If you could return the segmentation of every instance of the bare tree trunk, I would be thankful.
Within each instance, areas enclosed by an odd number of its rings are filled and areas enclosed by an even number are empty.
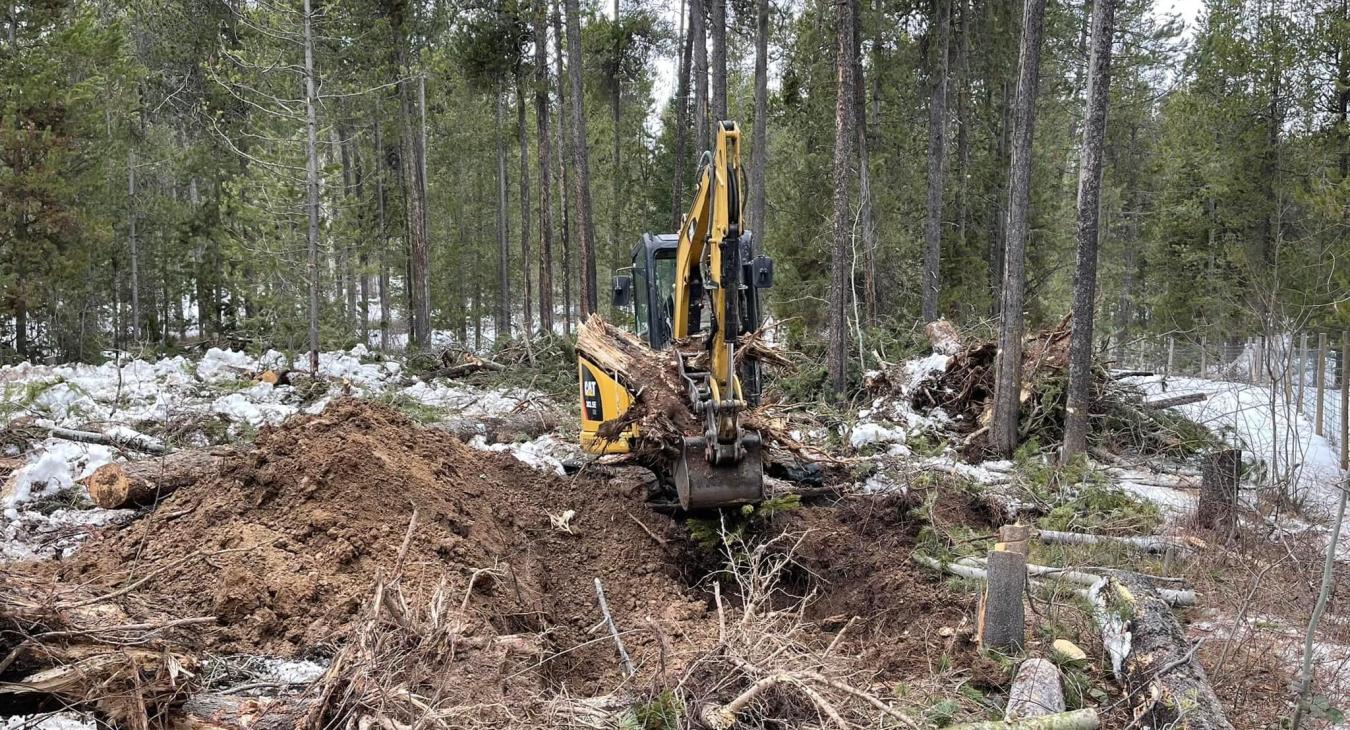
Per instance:
[[[581,314],[583,318],[598,310],[596,268],[587,140],[587,129],[584,105],[584,91],[582,79],[582,48],[579,0],[566,0],[566,24],[569,62],[568,66],[572,103],[570,108],[572,119],[575,199],[578,216],[578,249],[581,265]]]
[[[400,84],[402,134],[403,140],[401,156],[407,201],[408,262],[406,279],[411,323],[409,344],[411,348],[429,347],[430,325],[429,248],[426,205],[425,150],[423,146],[423,134],[413,127],[413,90],[409,87],[410,81],[405,78]],[[400,28],[398,42],[399,64],[406,76],[410,74],[410,66],[406,57],[406,35]]]
[[[686,172],[688,110],[692,47],[692,34],[686,26],[690,5],[689,0],[681,0],[681,16],[679,36],[681,51],[675,117],[675,158],[673,168],[672,201],[671,208],[672,223],[670,230],[678,230],[683,212],[683,189]],[[696,7],[699,0],[693,0],[692,5]]]
[[[534,20],[535,40],[534,51],[535,73],[535,104],[539,159],[539,230],[541,254],[539,265],[539,322],[541,331],[551,334],[553,319],[553,259],[552,244],[553,234],[552,211],[552,156],[549,115],[549,90],[550,86],[547,57],[548,18],[544,0],[534,0]]]
[[[762,251],[766,227],[765,218],[766,196],[765,186],[767,157],[767,106],[768,100],[767,77],[767,64],[770,10],[768,0],[756,0],[756,33],[754,83],[755,92],[754,103],[754,116],[751,145],[750,216],[749,224],[754,234],[754,242],[757,251]]]
[[[621,109],[621,77],[620,68],[616,65],[611,98],[612,132],[612,154],[613,166],[610,176],[611,185],[609,251],[614,251],[620,238],[621,203],[622,199],[621,195],[623,174],[621,147],[621,128],[622,124]],[[621,63],[622,41],[621,33],[615,32],[615,54],[616,64]],[[620,16],[621,10],[619,0],[613,0],[614,23],[616,30],[620,28]]]
[[[847,362],[849,347],[848,308],[852,234],[852,208],[850,190],[853,180],[853,166],[855,162],[856,123],[854,82],[855,66],[855,33],[853,16],[856,11],[856,0],[835,0],[837,14],[836,103],[836,135],[833,165],[834,204],[833,209],[833,242],[831,260],[831,276],[828,297],[828,319],[829,335],[827,366],[832,394],[836,400],[843,400],[847,385]]]
[[[1091,399],[1094,308],[1096,296],[1100,206],[1105,132],[1109,95],[1111,54],[1114,28],[1114,0],[1094,0],[1091,36],[1092,49],[1087,84],[1087,111],[1084,123],[1078,190],[1077,231],[1077,252],[1064,443],[1061,458],[1065,461],[1086,451],[1088,430],[1088,411]]]
[[[370,292],[369,257],[369,247],[363,242],[368,232],[366,200],[364,196],[365,186],[364,179],[365,173],[362,161],[360,146],[354,138],[349,141],[353,166],[353,174],[358,211],[358,228],[363,243],[359,244],[358,261],[358,275],[357,279],[360,300],[359,304],[360,332],[363,345],[369,345],[370,336],[370,322],[369,299]]]
[[[503,121],[504,93],[499,82],[494,93],[495,136],[497,169],[497,293],[494,317],[495,339],[500,342],[504,337],[509,339],[511,332],[510,254],[508,206],[508,186]]]
[[[867,322],[874,327],[877,323],[878,309],[875,224],[870,179],[870,161],[864,85],[865,79],[861,58],[861,5],[855,5],[852,15],[853,28],[854,112],[858,164],[859,198],[857,227],[861,233],[864,264],[864,290],[863,297],[866,306]]]
[[[1139,221],[1142,210],[1141,194],[1138,182],[1138,164],[1130,164],[1126,187],[1131,192],[1126,207],[1125,233],[1122,248],[1122,269],[1120,289],[1116,304],[1113,359],[1119,364],[1125,361],[1125,344],[1129,328],[1134,318],[1134,284],[1137,267],[1137,256]],[[1137,139],[1138,135],[1138,125],[1131,125],[1128,148],[1131,159],[1135,159],[1138,153]]]
[[[924,234],[922,305],[922,316],[925,323],[938,319],[944,182],[943,175],[947,97],[948,55],[951,22],[952,0],[936,0],[934,11],[934,27],[936,31],[936,44],[932,54],[927,171],[927,195]]]
[[[379,268],[378,281],[380,316],[380,349],[388,349],[391,323],[389,291],[390,281],[388,253],[388,235],[386,217],[386,194],[384,182],[384,174],[386,166],[386,157],[378,118],[375,123],[375,142],[376,158],[375,162],[376,178],[377,218],[379,247],[378,252]]]
[[[142,338],[141,321],[139,244],[136,227],[138,215],[136,201],[137,192],[136,177],[136,152],[133,144],[128,151],[128,238],[130,253],[130,292],[133,341],[140,343]],[[25,343],[25,347],[19,350],[21,355],[26,355],[26,332],[21,332],[18,337]],[[26,317],[24,324],[26,330]]]
[[[523,284],[522,335],[528,339],[533,333],[533,280],[531,268],[533,264],[530,240],[531,215],[529,185],[529,149],[526,120],[526,100],[524,94],[523,68],[517,75],[517,124],[520,172],[519,182],[521,223],[520,230]]]
[[[726,10],[726,0],[710,0],[711,40],[711,65],[712,87],[711,91],[712,119],[714,123],[727,119],[728,115],[727,84]]]
[[[1299,730],[1311,696],[1313,673],[1313,660],[1316,654],[1316,637],[1317,629],[1335,584],[1335,568],[1341,532],[1343,528],[1347,504],[1347,496],[1350,496],[1350,484],[1343,482],[1340,486],[1340,495],[1337,511],[1328,541],[1319,593],[1313,609],[1305,635],[1305,640],[1302,654],[1298,686],[1298,700],[1292,722],[1292,730]]]
[[[1001,298],[1001,317],[995,383],[995,394],[990,446],[997,452],[1008,456],[1016,449],[1019,432],[1019,407],[1025,286],[1025,257],[1029,228],[1029,208],[1032,147],[1042,39],[1042,29],[1046,0],[1026,0],[1024,8],[1012,153],[1009,203]]]
[[[320,281],[319,276],[319,190],[317,136],[317,96],[313,46],[312,15],[310,0],[303,0],[303,29],[305,46],[304,53],[306,92],[306,119],[307,151],[306,178],[308,195],[307,208],[308,218],[307,241],[309,303],[308,312],[308,335],[310,371],[317,374],[320,348],[319,327]]]
[[[969,62],[969,43],[973,23],[971,3],[967,0],[960,0],[961,11],[957,55],[957,70],[959,81],[957,96],[957,152],[957,187],[955,192],[957,212],[957,221],[955,243],[956,249],[965,253],[967,242],[967,228],[969,217],[969,190],[971,103],[970,94],[971,88]]]
[[[572,159],[571,136],[564,131],[569,129],[568,82],[564,80],[565,68],[565,58],[562,45],[564,36],[558,0],[554,0],[551,21],[554,33],[554,47],[557,65],[559,108],[559,122],[556,126],[558,136],[560,193],[560,214],[561,226],[563,298],[564,304],[564,335],[570,335],[574,312],[572,286],[571,226],[570,203],[573,180],[568,161]]]
[[[706,0],[691,0],[691,30],[693,37],[694,116],[694,138],[696,146],[696,157],[701,156],[702,152],[711,149],[712,141],[710,134],[708,98],[708,64],[706,17]]]

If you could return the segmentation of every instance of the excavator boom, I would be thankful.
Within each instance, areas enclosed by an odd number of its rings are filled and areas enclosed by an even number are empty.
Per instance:
[[[654,348],[674,344],[679,373],[687,388],[689,405],[703,427],[702,433],[685,435],[683,450],[666,471],[685,509],[755,503],[763,498],[760,434],[741,427],[741,413],[758,395],[758,365],[752,358],[736,357],[738,336],[759,326],[758,290],[772,285],[772,262],[764,256],[752,257],[750,232],[745,227],[739,129],[734,121],[717,123],[715,147],[704,155],[694,198],[675,236],[646,237],[635,253],[634,275],[645,287],[634,298],[639,334],[646,333]],[[623,387],[598,381],[594,371],[582,361],[583,445],[593,451],[626,450],[626,446],[586,439],[589,429],[605,391]],[[622,391],[617,397],[625,411],[635,394]],[[621,276],[615,292],[631,286],[632,280]],[[664,282],[656,270],[666,266],[671,274]],[[744,387],[742,374],[751,378],[751,388]],[[588,399],[587,386],[600,396]]]

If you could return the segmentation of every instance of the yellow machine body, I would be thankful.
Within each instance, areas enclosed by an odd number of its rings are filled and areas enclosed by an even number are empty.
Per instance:
[[[581,429],[580,442],[583,449],[589,453],[602,454],[627,453],[630,448],[629,440],[639,435],[637,425],[631,426],[616,439],[603,439],[598,434],[601,424],[625,413],[632,404],[633,396],[619,381],[614,374],[606,371],[583,356],[578,356],[578,380],[581,392]]]

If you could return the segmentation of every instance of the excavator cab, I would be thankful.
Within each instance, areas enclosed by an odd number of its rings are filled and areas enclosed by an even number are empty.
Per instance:
[[[663,349],[671,344],[677,255],[679,240],[678,234],[647,234],[632,248],[632,266],[623,269],[627,274],[616,273],[612,279],[612,304],[618,311],[629,311],[632,317],[632,331],[654,349]],[[766,256],[753,256],[753,233],[746,231],[741,237],[743,269],[741,281],[745,283],[738,296],[741,313],[739,319],[742,333],[754,332],[763,323],[759,290],[771,288],[773,279],[773,260]],[[751,405],[758,404],[762,390],[759,362],[745,358],[738,369],[743,393]],[[691,322],[691,335],[709,324],[705,319],[696,326]]]

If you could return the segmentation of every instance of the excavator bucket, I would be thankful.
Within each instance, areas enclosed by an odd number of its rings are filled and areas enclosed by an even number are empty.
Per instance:
[[[688,510],[759,503],[763,498],[763,472],[760,437],[757,433],[747,432],[742,436],[743,456],[737,463],[726,465],[714,465],[707,460],[704,437],[685,437],[683,451],[676,462],[673,475],[680,504],[683,509]]]

